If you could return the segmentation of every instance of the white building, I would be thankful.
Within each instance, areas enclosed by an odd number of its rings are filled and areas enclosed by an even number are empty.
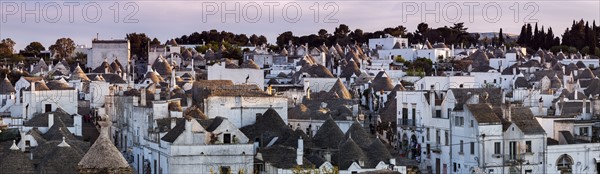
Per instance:
[[[250,84],[257,85],[260,89],[264,89],[264,82],[265,84],[264,75],[265,77],[264,71],[260,69],[238,68],[226,68],[225,63],[221,62],[222,63],[216,63],[213,65],[207,67],[207,80],[231,80],[235,84]]]
[[[88,54],[87,62],[86,66],[90,68],[94,68],[99,66],[106,60],[109,62],[113,62],[116,58],[120,62],[125,63],[125,64],[129,62],[131,56],[130,53],[130,42],[127,40],[96,40],[95,38],[92,42],[91,54]]]
[[[256,123],[256,113],[264,113],[267,109],[272,108],[282,115],[282,119],[287,123],[287,117],[288,99],[281,96],[273,96],[255,88],[253,89],[242,89],[241,87],[238,89],[216,91],[209,96],[206,100],[204,110],[207,115],[211,118],[219,116],[227,118],[231,122],[238,127],[242,127]],[[243,85],[235,85],[239,87]]]

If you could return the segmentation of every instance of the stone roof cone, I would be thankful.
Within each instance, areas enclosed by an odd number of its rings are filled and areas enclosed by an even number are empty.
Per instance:
[[[114,146],[109,137],[110,120],[105,116],[105,120],[100,122],[101,128],[100,136],[98,138],[81,160],[78,164],[78,171],[82,173],[132,173],[132,169],[130,167],[128,163],[118,149]]]

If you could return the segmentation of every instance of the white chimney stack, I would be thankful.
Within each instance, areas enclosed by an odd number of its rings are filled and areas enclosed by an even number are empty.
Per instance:
[[[303,140],[301,136],[298,140],[297,145],[298,146],[296,150],[297,152],[296,161],[297,165],[303,165],[303,154],[304,156],[303,147],[304,149],[303,144]]]
[[[146,106],[146,90],[145,88],[141,88],[140,91],[141,93],[140,97],[141,99],[140,106]]]
[[[48,128],[52,127],[54,123],[54,115],[53,114],[49,114],[48,117]]]

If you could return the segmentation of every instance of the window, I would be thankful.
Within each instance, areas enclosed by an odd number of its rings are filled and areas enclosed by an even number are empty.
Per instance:
[[[430,128],[426,128],[426,138],[428,142],[430,139]]]
[[[457,172],[457,163],[453,163],[453,171],[456,172]]]
[[[415,109],[416,105],[417,104],[413,104],[412,113],[412,126],[416,126],[416,107]]]
[[[501,142],[495,142],[494,145],[494,154],[501,154]]]
[[[440,132],[441,131],[436,129],[436,144],[438,144],[439,145],[441,141],[440,138],[441,140]]]
[[[51,112],[52,110],[51,111],[52,105],[50,104],[45,104],[45,112]]]
[[[524,148],[526,148],[526,152],[529,153],[533,152],[532,151],[531,144],[532,146],[531,141],[526,141],[525,143],[526,147]]]
[[[463,148],[463,140],[460,140],[460,147],[459,154],[463,154],[464,153]]]
[[[226,174],[230,173],[231,169],[230,166],[221,166],[220,169],[220,173],[225,174]]]
[[[470,127],[473,127],[474,125],[474,120],[470,120]]]
[[[449,140],[448,131],[445,131],[445,145],[448,146],[449,144]]]
[[[28,147],[30,147],[30,140],[26,140],[25,142],[25,146]]]
[[[475,143],[474,142],[470,142],[470,154],[473,155],[475,154]]]
[[[464,117],[460,116],[455,116],[455,126],[463,127],[462,126],[464,125]]]
[[[402,108],[402,116],[403,120],[408,120],[408,108]]]
[[[512,160],[516,159],[517,149],[517,145],[516,141],[510,141],[509,144],[509,152],[510,158],[508,159],[514,159]]]
[[[445,118],[450,118],[451,110],[449,107],[447,110],[447,117]]]
[[[588,127],[581,127],[579,133],[581,136],[588,136]]]
[[[441,110],[437,109],[439,110],[436,110],[435,114],[435,118],[441,118],[442,116],[442,114]]]
[[[223,143],[226,144],[231,144],[231,135],[232,134],[226,133],[224,134],[223,135]]]

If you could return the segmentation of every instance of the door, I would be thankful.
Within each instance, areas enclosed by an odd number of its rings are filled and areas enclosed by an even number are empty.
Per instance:
[[[448,172],[447,168],[447,164],[443,164],[443,171],[442,169],[443,174],[447,174]]]
[[[440,168],[440,159],[438,158],[436,158],[436,162],[435,166],[436,164],[436,169],[435,173],[438,174],[440,174],[441,173]]]
[[[224,142],[222,143],[226,144],[230,144],[231,142],[231,134],[225,133],[223,138]]]
[[[45,104],[45,110],[43,111],[47,112],[51,112],[51,107],[52,109],[51,104]]]

